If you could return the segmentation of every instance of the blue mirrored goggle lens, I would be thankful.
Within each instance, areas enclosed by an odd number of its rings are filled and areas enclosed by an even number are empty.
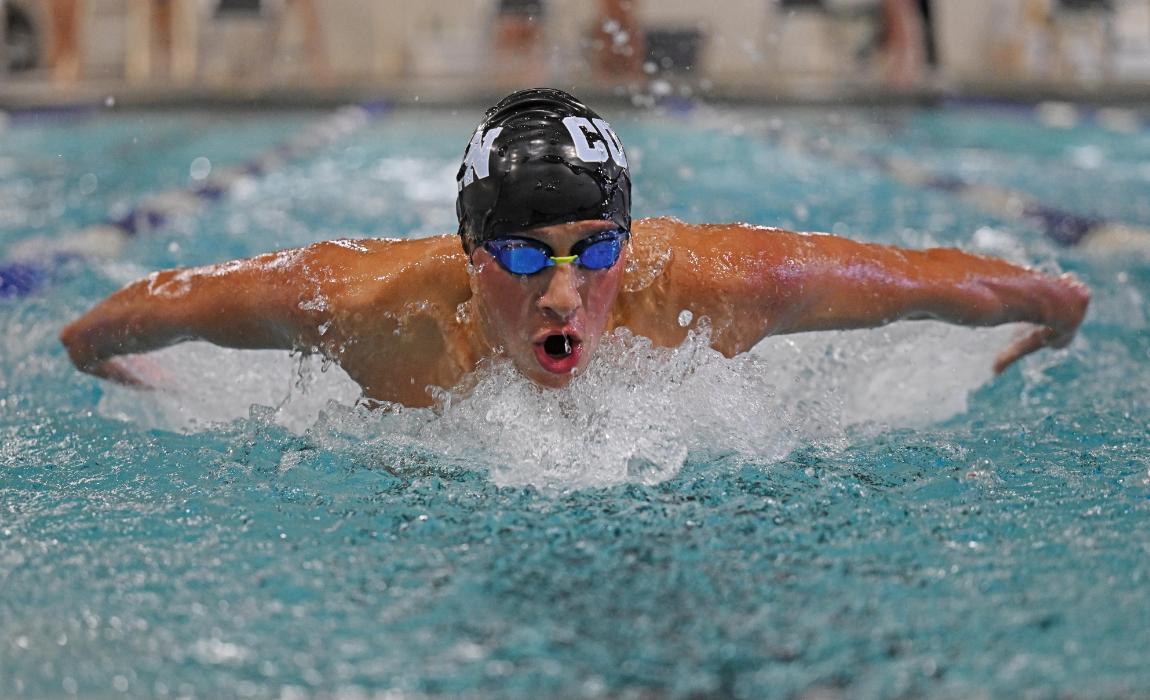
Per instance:
[[[485,246],[502,267],[513,274],[527,275],[536,273],[542,270],[550,264],[549,250],[523,241],[492,241]]]
[[[586,246],[578,255],[577,264],[586,269],[593,270],[600,270],[609,268],[617,262],[621,251],[621,240],[617,237],[613,237],[594,242]]]
[[[503,267],[517,275],[532,275],[546,267],[551,263],[551,258],[544,249],[526,245],[502,247],[496,254],[496,259]]]
[[[523,275],[535,274],[554,264],[551,249],[542,243],[523,239],[498,239],[489,241],[484,244],[485,249],[495,258],[499,265],[512,274]],[[592,270],[602,270],[612,267],[618,260],[622,247],[622,242],[628,235],[627,231],[619,230],[597,235],[576,245],[571,252],[577,256],[576,264],[585,269]]]

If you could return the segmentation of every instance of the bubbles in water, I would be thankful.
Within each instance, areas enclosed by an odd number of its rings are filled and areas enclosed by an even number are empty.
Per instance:
[[[162,350],[158,359],[175,375],[171,390],[144,394],[109,386],[99,409],[103,414],[181,430],[202,430],[225,420],[248,419],[253,403],[265,406],[258,414],[309,436],[320,448],[357,455],[356,459],[390,469],[413,463],[486,470],[496,484],[571,489],[626,483],[654,484],[675,476],[693,453],[706,460],[727,453],[752,461],[778,462],[799,445],[841,449],[852,435],[894,427],[918,426],[945,419],[965,410],[968,393],[990,379],[994,354],[1008,339],[1013,329],[972,330],[926,322],[897,324],[880,330],[806,334],[768,338],[751,352],[729,360],[709,347],[706,319],[701,319],[684,344],[675,349],[657,348],[624,330],[605,337],[593,364],[565,390],[536,387],[506,362],[484,363],[466,390],[442,391],[438,409],[412,409],[386,404],[375,410],[355,406],[360,390],[342,371],[323,372],[319,358],[293,360],[284,353],[268,351],[227,351],[198,343]]]
[[[98,177],[93,173],[87,173],[80,178],[79,188],[81,193],[86,196],[95,193],[98,188]]]
[[[1096,170],[1103,166],[1106,162],[1107,158],[1105,151],[1096,145],[1084,145],[1069,149],[1068,156],[1071,162],[1076,166],[1085,170]]]
[[[207,158],[202,156],[194,159],[191,164],[189,171],[190,176],[193,180],[200,181],[205,179],[210,175],[212,168],[211,161]]]
[[[359,388],[344,372],[324,372],[322,359],[315,356],[303,357],[278,351],[224,349],[200,342],[191,342],[159,351],[146,356],[164,371],[156,391],[139,392],[109,384],[104,385],[99,410],[102,414],[148,426],[187,431],[203,430],[248,416],[253,405],[276,407],[273,419],[292,430],[302,432],[315,423],[317,416],[330,401],[351,406],[360,394]]]

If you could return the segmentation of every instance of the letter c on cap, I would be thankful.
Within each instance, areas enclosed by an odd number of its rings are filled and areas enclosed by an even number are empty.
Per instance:
[[[628,168],[628,163],[621,142],[618,137],[610,126],[605,120],[596,118],[592,122],[601,135],[602,135],[613,160],[622,168]]]
[[[585,162],[592,163],[603,162],[607,160],[609,156],[607,146],[601,141],[592,144],[587,136],[588,132],[599,134],[592,123],[587,118],[576,116],[569,116],[561,120],[571,136],[575,147],[577,156]]]

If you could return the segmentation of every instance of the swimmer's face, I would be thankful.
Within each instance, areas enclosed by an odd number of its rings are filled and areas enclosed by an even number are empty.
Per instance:
[[[559,264],[532,275],[515,275],[501,267],[489,251],[480,245],[472,255],[471,282],[478,318],[487,340],[511,360],[519,371],[537,384],[555,388],[565,386],[588,365],[610,320],[620,286],[629,246],[624,242],[619,260],[607,269],[589,270],[574,264]],[[542,227],[523,232],[518,237],[537,240],[549,246],[555,256],[570,256],[572,247],[592,235],[618,227],[610,222],[596,220]]]

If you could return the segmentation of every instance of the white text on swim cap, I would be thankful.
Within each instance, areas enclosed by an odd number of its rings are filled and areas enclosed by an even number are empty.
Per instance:
[[[578,157],[586,163],[605,162],[609,157],[622,168],[628,168],[627,160],[622,147],[621,142],[607,122],[598,118],[591,120],[577,116],[567,116],[562,121],[572,138]],[[601,138],[593,144],[588,137],[588,133],[595,133]]]
[[[494,140],[502,133],[503,127],[495,127],[484,133],[480,128],[476,130],[468,146],[464,159],[464,173],[457,184],[459,191],[477,179],[482,179],[488,177],[490,173],[490,154]]]

